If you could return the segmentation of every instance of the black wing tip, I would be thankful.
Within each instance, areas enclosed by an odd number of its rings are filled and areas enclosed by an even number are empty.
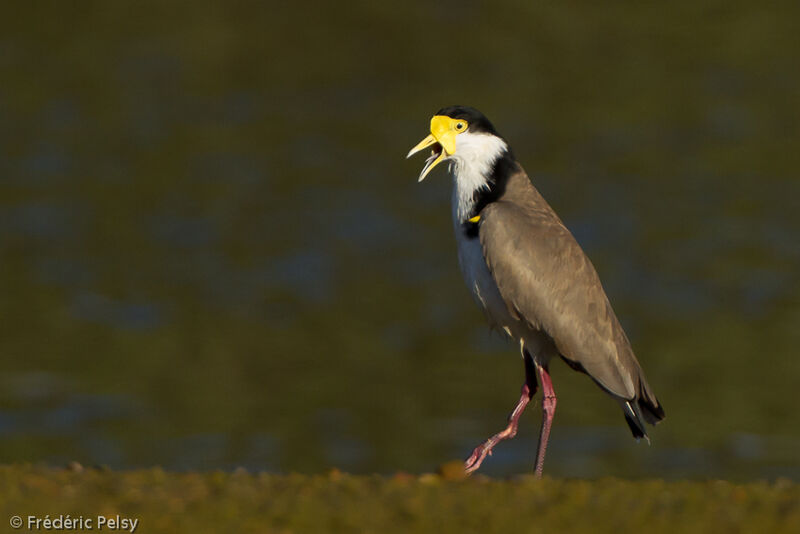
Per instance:
[[[626,410],[625,414],[625,419],[631,431],[634,438],[639,439],[643,438],[649,440],[648,436],[643,424],[634,414],[630,413]]]
[[[647,435],[647,433],[641,423],[626,413],[625,416],[625,422],[628,423],[628,428],[630,428],[634,438],[638,440],[643,438],[650,442],[650,439]]]
[[[652,399],[646,398],[640,398],[638,401],[638,405],[646,421],[651,425],[655,425],[665,418],[665,413],[663,408],[657,398]]]
[[[655,425],[655,423],[651,421],[651,417],[648,412],[649,406],[643,412],[641,399],[633,399],[630,401],[625,401],[621,403],[626,421],[630,429],[633,436],[636,440],[645,439],[649,445],[650,440],[646,430],[645,421]],[[661,410],[662,416],[663,419],[663,410]]]

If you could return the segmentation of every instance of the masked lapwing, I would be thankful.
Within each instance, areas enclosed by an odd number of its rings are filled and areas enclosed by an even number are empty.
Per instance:
[[[648,439],[645,423],[655,424],[664,418],[664,411],[649,385],[627,337],[614,313],[594,267],[572,235],[538,191],[516,159],[506,141],[483,114],[471,107],[454,106],[440,109],[430,121],[430,135],[409,151],[409,157],[427,148],[432,150],[419,177],[420,182],[441,162],[447,161],[453,178],[452,214],[461,271],[476,301],[483,309],[492,327],[502,331],[519,343],[525,369],[525,379],[520,398],[510,416],[507,427],[476,447],[465,463],[466,473],[475,472],[497,443],[516,434],[520,416],[537,389],[537,374],[543,390],[543,416],[535,467],[536,476],[541,477],[546,448],[557,401],[548,369],[551,360],[560,356],[572,369],[585,373],[619,404],[634,437]]]

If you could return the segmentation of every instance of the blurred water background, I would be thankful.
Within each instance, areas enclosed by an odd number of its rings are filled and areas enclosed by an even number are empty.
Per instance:
[[[649,446],[633,442],[617,406],[585,377],[556,362],[553,372],[559,403],[546,470],[555,476],[800,477],[800,182],[800,75],[797,40],[800,5],[795,2],[580,3],[509,1],[296,3],[18,2],[5,5],[0,36],[0,462],[95,463],[116,468],[161,465],[170,469],[233,469],[316,472],[334,467],[355,472],[430,471],[443,461],[466,457],[475,445],[500,428],[518,395],[524,372],[515,347],[489,331],[460,278],[449,216],[450,179],[439,169],[421,186],[415,182],[423,161],[403,157],[426,134],[430,115],[444,105],[463,103],[483,110],[510,142],[520,160],[593,260],[667,415]],[[540,417],[538,403],[524,418],[519,437],[500,446],[483,470],[496,476],[531,471]]]

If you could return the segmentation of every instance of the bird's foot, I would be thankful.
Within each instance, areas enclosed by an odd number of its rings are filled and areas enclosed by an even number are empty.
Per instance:
[[[486,456],[490,456],[492,453],[492,449],[495,443],[494,444],[491,439],[486,442],[476,447],[468,459],[466,460],[464,465],[465,471],[468,475],[479,469]]]
[[[491,437],[483,443],[474,449],[469,458],[465,461],[464,468],[467,475],[471,474],[479,468],[486,457],[491,455],[493,447],[501,441],[512,438],[516,435],[520,417],[536,390],[536,381],[533,369],[533,362],[527,352],[525,352],[526,374],[526,382],[523,384],[519,400],[509,417],[508,425],[501,431]]]
[[[507,427],[502,431],[494,435],[482,444],[475,448],[472,454],[465,462],[465,471],[468,475],[477,470],[487,456],[491,456],[493,447],[502,440],[513,438],[517,432],[518,418],[513,418]]]

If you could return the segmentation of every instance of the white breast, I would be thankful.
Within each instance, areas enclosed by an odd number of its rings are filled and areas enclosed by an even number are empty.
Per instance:
[[[487,266],[478,237],[470,239],[465,235],[462,224],[472,216],[475,193],[490,186],[488,179],[495,161],[508,147],[500,137],[484,133],[472,133],[468,131],[456,136],[456,152],[448,158],[454,183],[452,198],[452,216],[458,248],[459,264],[467,286],[478,304],[483,307],[489,320],[495,327],[508,331],[514,323]]]
[[[453,216],[454,228],[457,244],[459,265],[466,284],[477,303],[484,309],[490,322],[495,327],[501,329],[510,328],[515,322],[512,318],[485,261],[480,241],[477,237],[470,239],[465,235],[458,213],[458,193],[454,188],[453,201]]]
[[[448,158],[450,169],[455,181],[454,200],[454,208],[457,212],[457,217],[463,221],[468,219],[473,208],[474,194],[478,191],[489,187],[488,177],[496,160],[507,149],[507,145],[500,137],[483,133],[472,133],[468,131],[456,136],[456,152]]]

